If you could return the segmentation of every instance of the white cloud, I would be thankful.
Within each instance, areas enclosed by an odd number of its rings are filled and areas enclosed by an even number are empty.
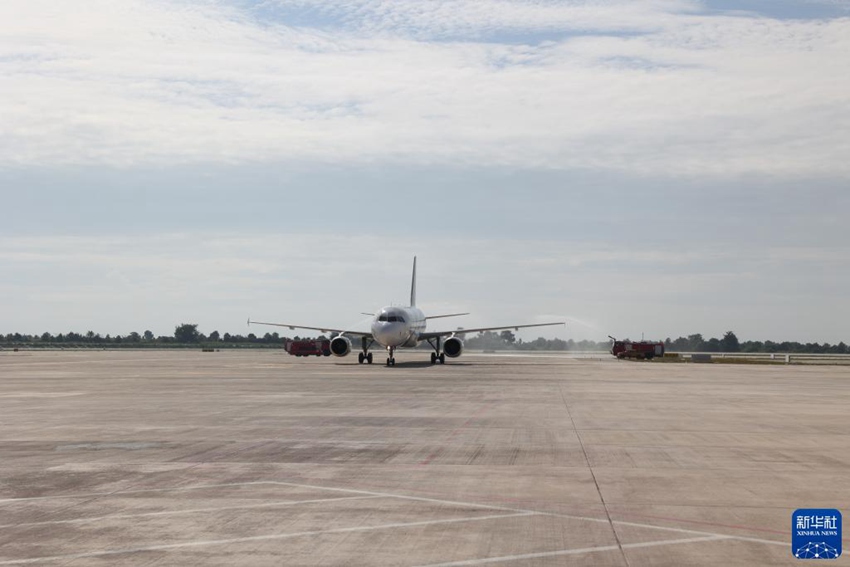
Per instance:
[[[555,32],[572,31],[640,31],[655,30],[671,20],[671,15],[698,11],[700,3],[693,0],[646,0],[639,2],[627,0],[431,0],[424,2],[417,0],[271,0],[264,5],[274,5],[284,10],[300,9],[330,19],[333,23],[362,32],[402,34],[422,38],[453,36],[474,37],[486,34],[516,31]]]
[[[280,23],[262,23],[221,2],[183,2],[10,0],[0,6],[0,166],[47,166],[61,164],[152,164],[310,160],[341,163],[373,161],[624,170],[637,173],[711,175],[762,174],[843,176],[850,173],[847,94],[850,86],[850,19],[782,22],[765,18],[708,16],[693,13],[693,2],[528,2],[497,0],[418,2],[337,1],[322,8],[349,22],[341,28],[288,27]],[[589,33],[530,45],[478,41],[480,34],[508,30]],[[645,32],[637,35],[610,35],[624,30]],[[430,40],[449,34],[452,41]]]

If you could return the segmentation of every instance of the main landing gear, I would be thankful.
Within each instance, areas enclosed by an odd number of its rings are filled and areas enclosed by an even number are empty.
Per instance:
[[[362,337],[361,342],[362,351],[358,355],[358,360],[359,364],[363,364],[365,362],[369,364],[373,364],[373,354],[367,351],[374,341],[365,337]]]
[[[445,364],[445,354],[441,352],[439,356],[435,353],[431,353],[431,364],[436,364],[439,360],[440,364]]]
[[[445,360],[446,358],[445,353],[441,352],[441,341],[439,337],[432,340],[428,338],[428,342],[434,350],[431,354],[431,364],[436,364],[438,360],[440,364],[445,364]]]

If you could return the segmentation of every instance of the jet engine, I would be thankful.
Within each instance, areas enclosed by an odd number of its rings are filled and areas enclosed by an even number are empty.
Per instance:
[[[331,340],[330,345],[330,350],[332,354],[338,357],[342,357],[348,355],[351,351],[352,346],[350,340],[346,337],[339,335]]]
[[[443,351],[447,357],[453,358],[457,358],[462,354],[463,348],[463,342],[460,338],[456,337],[448,337],[444,342],[443,347]]]

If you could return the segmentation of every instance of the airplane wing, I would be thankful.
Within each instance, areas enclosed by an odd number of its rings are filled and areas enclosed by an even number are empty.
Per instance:
[[[538,327],[560,325],[565,325],[565,322],[556,322],[552,323],[533,324],[515,325],[506,325],[494,327],[462,329],[451,331],[429,332],[422,333],[418,336],[419,340],[425,340],[449,336],[461,333],[472,333],[488,331],[507,330],[511,329],[516,330],[523,328]]]
[[[298,325],[294,324],[276,323],[252,321],[249,318],[248,323],[249,325],[254,324],[283,327],[286,327],[292,330],[299,329],[313,330],[323,332],[321,333],[347,334],[359,336],[371,337],[371,332],[362,332],[339,329],[328,327],[321,327]]]
[[[447,314],[430,316],[426,316],[425,319],[427,320],[441,318],[445,318],[461,316],[469,315],[468,311],[467,313],[459,313]]]

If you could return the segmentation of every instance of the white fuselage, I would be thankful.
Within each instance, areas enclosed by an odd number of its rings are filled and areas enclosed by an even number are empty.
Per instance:
[[[424,313],[416,307],[398,307],[392,306],[382,308],[375,316],[371,324],[371,330],[374,340],[383,347],[415,347],[419,341],[419,335],[425,331],[426,325],[426,319]]]

